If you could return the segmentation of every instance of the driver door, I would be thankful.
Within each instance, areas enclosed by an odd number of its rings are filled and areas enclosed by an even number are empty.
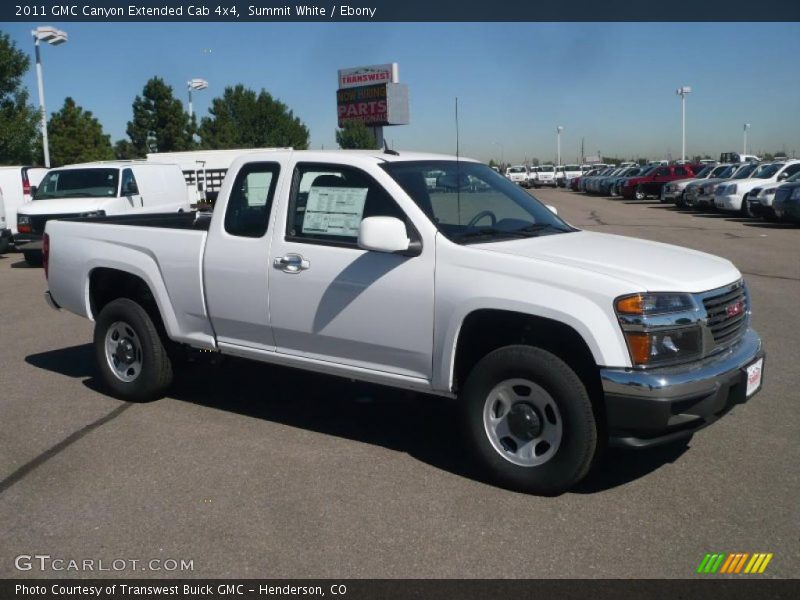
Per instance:
[[[435,249],[433,243],[423,244],[420,255],[412,256],[363,250],[357,244],[358,228],[363,217],[392,216],[405,220],[411,237],[410,222],[391,196],[374,178],[359,168],[337,164],[296,163],[289,201],[278,216],[270,256],[269,314],[278,352],[378,371],[430,380],[432,371]]]

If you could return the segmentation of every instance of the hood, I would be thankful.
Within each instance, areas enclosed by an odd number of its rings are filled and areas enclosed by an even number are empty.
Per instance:
[[[693,182],[701,181],[705,181],[705,179],[699,180],[696,178],[686,178],[684,179],[674,180],[668,183],[672,185],[685,186]]]
[[[626,282],[632,286],[632,291],[673,291],[694,293],[714,289],[741,279],[741,274],[730,261],[713,255],[672,245],[635,238],[587,231],[578,232],[490,243],[475,244],[471,247],[488,251],[561,264],[601,274]]]
[[[74,198],[50,199],[34,200],[21,206],[18,212],[25,215],[39,215],[70,214],[97,211],[105,209],[112,198],[85,197],[81,198]]]

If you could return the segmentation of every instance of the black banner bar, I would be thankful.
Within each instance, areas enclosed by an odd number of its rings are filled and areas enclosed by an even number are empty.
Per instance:
[[[737,577],[728,579],[662,580],[268,580],[132,580],[128,579],[70,580],[0,580],[0,597],[4,600],[27,598],[62,600],[83,600],[90,598],[101,600],[161,600],[167,598],[191,599],[228,598],[251,600],[270,598],[325,598],[339,600],[356,600],[380,598],[386,600],[431,599],[488,600],[495,598],[521,600],[572,600],[587,598],[594,600],[658,599],[689,600],[751,600],[756,597],[765,600],[792,600],[800,595],[800,585],[797,580],[774,580]]]
[[[666,3],[637,0],[574,0],[570,2],[558,2],[551,0],[506,0],[500,3],[483,0],[312,0],[296,2],[268,0],[105,0],[93,1],[14,0],[0,3],[0,21],[53,22],[86,21],[107,22],[206,21],[233,22],[613,22],[800,22],[800,2],[793,0],[760,0],[757,4],[742,0],[676,0]]]

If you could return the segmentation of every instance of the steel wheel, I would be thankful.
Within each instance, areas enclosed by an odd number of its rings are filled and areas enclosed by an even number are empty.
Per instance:
[[[128,383],[134,381],[142,371],[143,359],[142,345],[137,334],[128,323],[121,321],[115,321],[107,330],[105,338],[105,356],[111,371],[120,381]]]
[[[524,467],[533,467],[544,464],[556,454],[561,443],[563,432],[563,422],[557,406],[550,394],[537,384],[527,379],[506,379],[494,387],[487,396],[484,406],[483,417],[486,433],[494,449],[509,462]]]

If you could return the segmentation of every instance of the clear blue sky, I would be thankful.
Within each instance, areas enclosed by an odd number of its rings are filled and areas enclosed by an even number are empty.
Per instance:
[[[741,150],[743,122],[751,122],[748,149],[772,152],[783,149],[800,154],[799,24],[638,24],[548,24],[526,23],[474,24],[432,23],[381,24],[91,23],[0,24],[25,52],[34,53],[29,31],[36,25],[53,24],[69,32],[68,44],[42,48],[48,114],[54,112],[68,95],[97,116],[114,141],[124,137],[133,99],[150,76],[162,76],[186,103],[185,81],[196,76],[209,80],[210,89],[195,94],[195,111],[205,116],[211,97],[221,94],[225,86],[240,83],[256,89],[264,88],[289,105],[311,130],[311,148],[335,148],[337,68],[397,61],[401,80],[410,86],[411,125],[386,128],[386,137],[399,149],[453,152],[455,145],[453,98],[459,97],[462,154],[485,160],[492,158],[515,162],[532,157],[553,161],[556,151],[555,127],[562,124],[562,160],[574,161],[583,136],[587,154],[676,158],[680,155],[680,102],[674,88],[690,84],[694,91],[687,99],[687,154]],[[38,102],[33,68],[25,79],[34,103]]]

